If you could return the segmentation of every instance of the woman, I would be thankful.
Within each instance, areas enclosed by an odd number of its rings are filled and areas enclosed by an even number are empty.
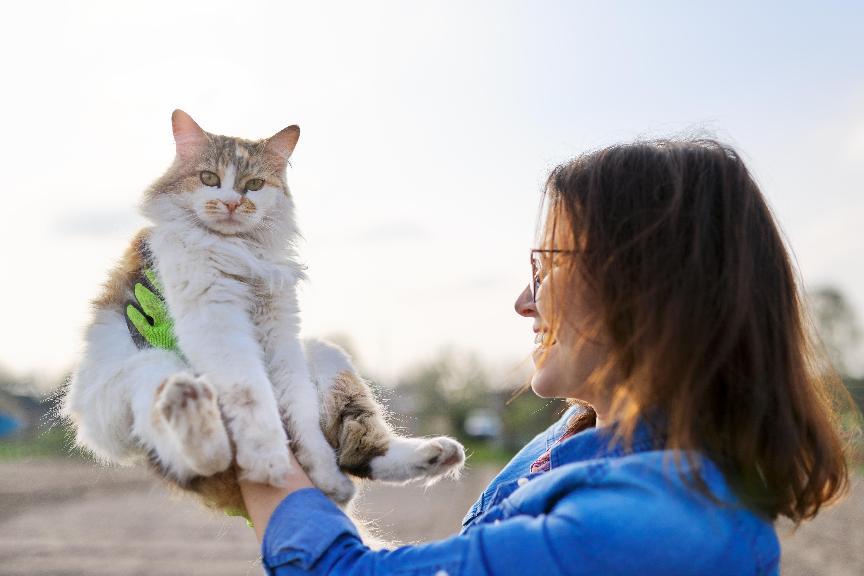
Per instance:
[[[594,414],[577,401],[559,422],[526,446],[490,485],[466,517],[462,533],[445,540],[388,551],[371,551],[363,545],[348,518],[314,487],[298,465],[284,489],[246,483],[242,487],[246,504],[263,544],[263,561],[270,574],[716,574],[777,574],[781,552],[772,523],[781,514],[797,522],[812,517],[847,488],[847,468],[829,396],[830,367],[817,356],[808,341],[794,270],[766,203],[739,156],[727,145],[701,141],[664,141],[616,146],[582,156],[554,170],[548,181],[539,248],[532,250],[533,283],[515,301],[518,314],[532,319],[538,343],[532,387],[539,396],[586,400],[597,411],[598,427],[584,429]]]

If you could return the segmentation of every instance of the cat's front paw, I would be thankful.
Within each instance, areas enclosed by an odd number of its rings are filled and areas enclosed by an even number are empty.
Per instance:
[[[258,443],[246,443],[242,449],[238,443],[237,454],[237,463],[240,469],[240,479],[280,487],[285,486],[287,482],[287,476],[292,470],[287,444],[279,440],[275,442],[269,442],[265,445]]]
[[[184,372],[172,376],[163,381],[157,389],[154,405],[155,417],[161,420],[176,440],[176,444],[187,463],[198,475],[209,476],[225,470],[230,466],[232,459],[231,445],[221,415],[214,390],[204,377],[197,377]]]

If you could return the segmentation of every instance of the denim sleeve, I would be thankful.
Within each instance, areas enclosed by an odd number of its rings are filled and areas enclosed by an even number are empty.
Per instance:
[[[467,533],[439,541],[387,550],[373,551],[364,545],[350,520],[316,488],[308,488],[292,493],[275,510],[266,531],[262,548],[264,568],[270,576],[280,576],[300,574],[405,575],[453,576],[466,575],[542,574],[552,576],[565,573],[561,569],[562,563],[551,543],[558,537],[574,528],[566,519],[545,515],[536,517],[518,516],[475,527]],[[568,569],[567,574],[579,574]]]

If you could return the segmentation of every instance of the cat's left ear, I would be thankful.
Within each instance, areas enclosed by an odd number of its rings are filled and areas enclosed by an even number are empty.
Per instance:
[[[286,163],[292,154],[300,135],[300,128],[296,125],[292,125],[280,131],[268,139],[265,146],[265,151]]]
[[[188,114],[181,110],[177,109],[172,114],[172,127],[178,156],[185,158],[189,158],[200,153],[206,147],[208,142],[207,135],[204,131]]]

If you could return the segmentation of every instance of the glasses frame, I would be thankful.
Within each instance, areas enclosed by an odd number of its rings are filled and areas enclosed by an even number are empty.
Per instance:
[[[532,302],[536,304],[539,287],[545,275],[541,276],[541,268],[538,264],[539,258],[534,255],[543,254],[555,254],[559,253],[570,254],[577,252],[575,250],[559,249],[545,249],[535,248],[530,250],[530,260],[532,271],[532,279],[530,285],[531,286]]]

